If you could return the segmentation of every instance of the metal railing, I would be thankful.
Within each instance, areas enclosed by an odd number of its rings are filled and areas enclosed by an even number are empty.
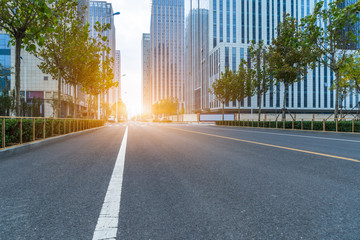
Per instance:
[[[52,118],[30,117],[16,117],[0,116],[0,126],[1,130],[0,149],[12,146],[57,136],[66,134],[85,130],[102,126],[106,123],[102,120],[83,119],[65,118]]]
[[[351,132],[353,133],[360,132],[360,119],[353,119],[355,118],[347,119],[343,118],[341,119],[330,118],[326,119],[313,119],[310,121],[304,121],[302,118],[300,121],[296,121],[296,119],[292,119],[291,121],[287,121],[277,120],[273,121],[269,120],[260,121],[248,120],[250,119],[239,121],[217,121],[216,124],[218,125],[233,126],[254,127],[269,128],[301,130],[319,131],[346,132]]]

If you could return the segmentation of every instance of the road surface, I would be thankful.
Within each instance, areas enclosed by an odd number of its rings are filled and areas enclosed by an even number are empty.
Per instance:
[[[0,239],[198,239],[360,239],[360,135],[339,133],[308,132],[284,130],[230,127],[190,124],[160,124],[131,122],[120,124],[112,124],[95,131],[71,137],[5,158],[0,157]]]

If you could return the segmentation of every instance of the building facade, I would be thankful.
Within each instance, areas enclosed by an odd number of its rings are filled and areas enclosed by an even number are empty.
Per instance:
[[[151,23],[150,27],[151,55],[151,87],[152,91],[151,98],[151,104],[163,99],[174,98],[178,100],[180,109],[184,107],[184,72],[183,68],[184,64],[184,12],[184,0],[153,0],[151,8]]]
[[[115,57],[114,62],[115,66],[114,68],[115,74],[114,72],[115,81],[119,84],[117,88],[116,89],[116,94],[117,98],[116,101],[119,101],[121,98],[121,78],[122,74],[121,71],[121,52],[120,50],[116,50],[115,53]]]
[[[151,114],[152,99],[151,96],[151,75],[150,48],[151,44],[150,39],[150,34],[148,33],[143,33],[142,38],[142,44],[141,48],[142,52],[141,54],[142,78],[142,112],[145,114]]]
[[[196,112],[210,108],[209,103],[209,87],[208,83],[209,75],[209,1],[207,0],[200,1],[196,0],[185,0],[185,40],[184,44],[185,50],[185,63],[184,61],[185,79],[184,87],[185,89],[185,112]]]
[[[9,45],[10,37],[8,34],[0,32],[0,67],[2,67],[0,74],[0,95],[5,91],[9,91],[11,87],[10,82],[10,78],[11,58],[11,48]]]
[[[262,41],[266,44],[270,44],[272,39],[276,37],[276,28],[284,13],[288,13],[298,20],[307,15],[311,14],[317,1],[307,0],[204,0],[194,1],[188,0],[186,9],[185,44],[185,67],[191,59],[193,71],[188,67],[185,74],[186,98],[187,112],[211,112],[219,111],[222,107],[212,94],[206,91],[227,67],[231,70],[236,71],[242,59],[248,59],[248,48],[252,39],[256,42]],[[319,66],[309,72],[301,82],[291,85],[286,95],[288,109],[295,112],[332,112],[335,104],[335,92],[330,89],[335,78],[329,67]],[[229,110],[235,110],[239,103],[244,112],[257,108],[261,104],[264,111],[277,112],[282,105],[283,97],[283,85],[272,85],[269,91],[264,94],[262,103],[257,103],[257,96],[246,99],[240,103],[236,101],[226,104],[225,108]],[[194,77],[195,71],[202,72],[198,62],[203,48],[199,47],[202,41],[195,47],[197,41],[196,37],[197,29],[205,29],[208,25],[208,66],[201,75],[209,75],[205,82],[203,93],[208,96],[201,98],[202,104],[197,100],[200,76]],[[353,108],[359,102],[359,94],[351,94],[344,100],[344,108],[349,109]],[[200,17],[195,17],[195,12],[208,10],[208,23]],[[197,2],[200,2],[200,7],[196,10]]]
[[[106,44],[110,49],[110,53],[108,57],[115,59],[116,44],[115,35],[115,29],[113,11],[112,4],[105,1],[90,1],[89,6],[90,6],[89,10],[90,10],[89,16],[90,30],[91,28],[90,36],[96,39],[98,38],[98,32],[95,31],[94,27],[97,21],[98,22],[103,25],[106,24],[110,24],[110,29],[103,32],[102,36],[106,36],[108,40]],[[112,88],[106,93],[101,94],[101,102],[111,105],[115,102],[116,88]],[[102,56],[102,61],[108,55],[104,52]],[[102,113],[103,115],[107,113]]]

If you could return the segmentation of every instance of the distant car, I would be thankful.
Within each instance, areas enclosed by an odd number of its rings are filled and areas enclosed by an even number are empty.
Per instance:
[[[108,118],[108,122],[115,122],[115,117],[113,116],[109,116]]]

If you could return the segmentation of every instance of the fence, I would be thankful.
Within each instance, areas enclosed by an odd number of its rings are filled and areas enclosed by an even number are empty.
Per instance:
[[[279,120],[274,121],[268,120],[270,121],[253,121],[249,120],[241,121],[216,121],[216,125],[234,126],[253,127],[269,128],[292,129],[318,131],[323,131],[346,132],[350,132],[354,133],[356,132],[360,132],[360,119],[340,119],[342,120],[334,119],[324,119],[316,121],[314,118],[310,121],[303,121],[305,120],[297,121],[294,120],[290,121],[277,121]]]
[[[21,117],[0,117],[0,127],[1,131],[0,148],[4,148],[38,140],[66,134],[85,130],[102,126],[106,123],[102,120],[79,119],[63,118],[43,118]]]

